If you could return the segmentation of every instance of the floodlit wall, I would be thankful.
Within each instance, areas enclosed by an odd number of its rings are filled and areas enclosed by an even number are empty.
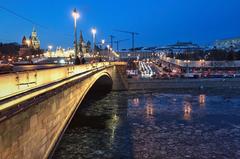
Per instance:
[[[28,109],[24,109],[16,113],[15,115],[1,121],[0,122],[0,159],[24,158],[25,159],[44,159],[48,157],[55,145],[64,129],[77,109],[87,93],[94,83],[101,77],[106,76],[113,80],[113,89],[122,89],[124,86],[124,82],[120,82],[124,76],[118,74],[124,72],[125,66],[120,64],[118,66],[116,63],[109,67],[103,69],[84,78],[73,81],[33,99],[29,100],[29,101],[18,106],[19,110],[23,106],[27,105]],[[38,76],[37,77],[37,84],[43,84],[64,78],[69,76],[68,68],[51,69],[52,76],[48,71],[42,74],[45,78],[38,79],[42,72],[41,71],[37,72]],[[22,75],[20,80],[23,82],[28,82],[35,79],[33,71],[33,77],[26,81],[27,76]],[[89,65],[87,66],[79,66],[71,73],[81,72],[83,67],[92,67]]]

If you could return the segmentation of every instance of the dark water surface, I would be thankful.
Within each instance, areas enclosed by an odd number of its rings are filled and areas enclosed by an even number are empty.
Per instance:
[[[240,92],[225,93],[220,91],[212,93],[167,93],[140,91],[142,92],[111,92],[105,96],[101,97],[97,100],[91,100],[96,97],[90,96],[81,106],[63,137],[53,157],[55,159],[59,159],[92,158],[96,159],[109,158],[119,159],[138,158],[174,159],[187,158],[206,159],[210,158],[223,159],[227,158],[232,159],[240,159]]]

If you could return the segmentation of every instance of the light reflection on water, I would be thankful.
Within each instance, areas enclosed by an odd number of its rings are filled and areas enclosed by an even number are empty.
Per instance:
[[[184,101],[184,105],[183,103],[184,107],[184,117],[183,115],[184,120],[191,120],[192,107],[190,103],[191,102]]]
[[[79,121],[83,121],[82,116],[87,115],[92,122],[86,121],[83,127],[80,123],[77,127],[69,128],[63,138],[59,147],[54,156],[54,158],[86,158],[164,158],[162,159],[174,158],[240,158],[240,104],[240,95],[231,96],[223,94],[222,95],[194,94],[171,93],[145,92],[112,92],[99,101],[92,103],[88,103],[80,109]]]
[[[108,126],[111,131],[111,135],[110,140],[111,146],[114,142],[115,136],[115,132],[118,125],[119,119],[119,118],[115,113],[112,117],[112,119],[110,121]]]
[[[136,107],[138,107],[140,103],[139,100],[139,98],[136,98],[132,99],[132,105]]]
[[[154,107],[153,104],[152,97],[148,97],[146,103],[145,108],[146,106],[146,113],[148,118],[152,116],[153,116]]]

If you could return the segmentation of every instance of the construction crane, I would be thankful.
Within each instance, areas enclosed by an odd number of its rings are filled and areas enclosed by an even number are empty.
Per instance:
[[[119,51],[119,43],[124,42],[130,40],[128,39],[125,39],[121,40],[117,40],[113,42],[116,43],[117,47],[117,51]]]
[[[136,32],[127,31],[119,30],[115,30],[115,31],[128,34],[131,34],[132,38],[132,47],[133,53],[135,50],[135,36],[140,34]]]
[[[108,36],[110,37],[110,42],[111,46],[110,46],[112,49],[113,45],[113,39],[116,37],[112,35]]]

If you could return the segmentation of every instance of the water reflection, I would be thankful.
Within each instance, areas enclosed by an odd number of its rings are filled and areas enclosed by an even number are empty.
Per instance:
[[[240,158],[236,154],[239,150],[240,141],[239,137],[240,129],[238,128],[240,119],[239,114],[240,110],[239,103],[239,96],[230,98],[231,104],[220,96],[214,96],[202,94],[168,94],[156,93],[150,96],[149,92],[139,93],[136,98],[136,93],[121,92],[111,93],[103,99],[89,106],[89,109],[86,109],[82,112],[91,116],[103,116],[104,121],[99,121],[99,118],[88,118],[88,122],[93,122],[96,124],[107,123],[107,127],[94,127],[86,125],[74,129],[65,134],[55,157],[56,159],[77,158],[104,158],[108,159],[115,158],[161,158],[165,159],[172,158],[214,158],[222,158],[223,154],[227,158]],[[201,109],[201,105],[209,108],[207,109]],[[224,121],[223,125],[218,121]],[[222,140],[218,139],[223,136]],[[80,117],[82,122],[82,116],[78,116]],[[228,123],[232,124],[229,127]],[[189,122],[182,122],[184,120]]]
[[[206,95],[205,94],[201,94],[200,96],[199,94],[199,103],[201,107],[204,107],[206,102]]]
[[[147,98],[146,106],[146,110],[147,118],[151,118],[149,117],[153,116],[154,111],[152,98],[150,97]]]
[[[184,120],[191,120],[192,106],[190,102],[186,102],[185,100],[184,105],[184,111],[183,109],[184,113],[184,117],[183,115]]]
[[[112,145],[114,141],[115,137],[115,132],[118,126],[119,121],[119,117],[115,114],[111,116],[113,117],[110,119],[109,125],[108,123],[108,128],[111,130],[110,143]]]
[[[132,100],[132,105],[135,107],[139,107],[140,103],[139,98],[135,98],[133,99]]]

